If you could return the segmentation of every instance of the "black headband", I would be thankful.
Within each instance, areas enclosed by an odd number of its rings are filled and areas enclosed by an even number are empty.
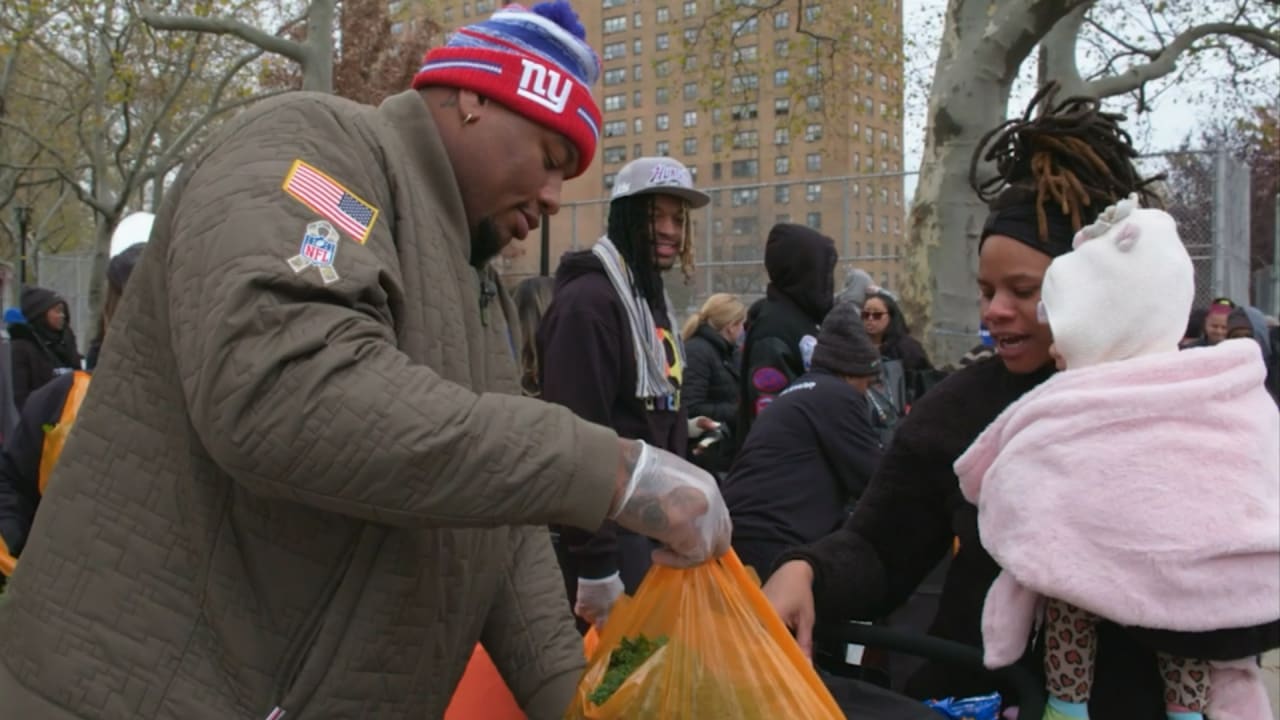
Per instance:
[[[988,236],[995,235],[1007,236],[1051,257],[1056,257],[1070,252],[1076,231],[1069,216],[1062,213],[1059,208],[1051,204],[1043,206],[1047,232],[1045,237],[1041,239],[1038,214],[1035,205],[1028,203],[1018,203],[990,212],[985,222],[980,239],[979,250]]]

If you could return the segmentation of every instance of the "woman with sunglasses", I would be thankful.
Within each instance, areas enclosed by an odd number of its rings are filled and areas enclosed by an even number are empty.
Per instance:
[[[1154,203],[1131,161],[1138,155],[1118,123],[1122,116],[1101,112],[1097,100],[1075,97],[1053,106],[1053,84],[1038,93],[1025,114],[992,130],[977,147],[969,178],[990,209],[979,247],[978,280],[982,319],[991,332],[998,354],[954,373],[923,397],[900,426],[877,472],[845,527],[821,540],[783,555],[764,592],[807,652],[812,652],[814,624],[883,617],[903,603],[946,554],[954,552],[930,634],[978,647],[982,645],[981,617],[985,598],[1000,569],[980,541],[976,507],[964,500],[952,464],[1003,410],[1054,373],[1050,331],[1037,318],[1041,282],[1052,258],[1069,252],[1074,234],[1107,206],[1135,192]],[[1209,659],[1224,659],[1260,653],[1277,626],[1195,634],[1133,629],[1102,622],[1090,714],[1093,720],[1166,720],[1156,653],[1162,651]],[[929,662],[908,680],[906,692],[916,698],[963,697],[1007,690],[994,676]],[[1043,639],[1032,644],[1020,662],[1035,673],[1043,672]],[[999,175],[979,183],[976,171],[981,160],[994,161]]]
[[[907,404],[913,403],[923,392],[925,375],[934,369],[923,346],[911,335],[904,316],[899,306],[892,296],[885,291],[877,289],[866,296],[861,313],[864,329],[880,350],[883,359],[899,361],[904,372],[907,388]]]

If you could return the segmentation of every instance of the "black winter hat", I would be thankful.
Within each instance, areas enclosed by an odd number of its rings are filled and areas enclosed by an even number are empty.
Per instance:
[[[49,310],[59,304],[66,305],[66,301],[55,291],[37,286],[28,286],[21,291],[20,304],[21,310],[28,323],[34,323]]]
[[[828,313],[823,322],[812,358],[812,366],[845,376],[874,376],[880,373],[880,352],[867,334],[862,324],[859,309],[852,302],[840,302]]]

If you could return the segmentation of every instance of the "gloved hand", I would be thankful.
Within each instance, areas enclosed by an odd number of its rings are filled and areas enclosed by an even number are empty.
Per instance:
[[[696,438],[706,433],[719,429],[720,423],[706,416],[698,416],[693,418],[689,418],[687,422],[688,436],[692,438]]]
[[[616,571],[613,575],[598,579],[578,578],[576,600],[574,606],[574,613],[585,621],[598,627],[603,626],[613,605],[625,589],[620,576]]]
[[[674,454],[653,447],[636,440],[624,452],[623,462],[631,471],[612,518],[622,527],[657,540],[664,546],[653,554],[653,562],[678,567],[690,567],[724,554],[730,547],[732,526],[728,511],[715,480],[711,475]]]

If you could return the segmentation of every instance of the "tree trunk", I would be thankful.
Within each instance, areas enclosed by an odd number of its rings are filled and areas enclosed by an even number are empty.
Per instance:
[[[1041,87],[1050,80],[1057,81],[1061,86],[1058,98],[1063,98],[1090,94],[1079,69],[1077,61],[1078,39],[1084,26],[1086,14],[1093,3],[1087,3],[1069,13],[1054,25],[1041,42],[1038,67],[1038,80]]]
[[[968,182],[970,160],[981,136],[1004,120],[1011,88],[1021,65],[1055,22],[1071,9],[1059,0],[1005,0],[993,6],[988,0],[950,0],[930,97],[926,145],[911,215],[906,255],[908,281],[903,290],[903,308],[916,326],[921,327],[935,365],[952,363],[978,342],[978,324],[976,275],[978,238],[987,212]]]
[[[333,89],[334,44],[333,40],[335,13],[335,0],[312,0],[308,13],[307,36],[305,42],[306,60],[303,64],[303,90],[332,93]]]

